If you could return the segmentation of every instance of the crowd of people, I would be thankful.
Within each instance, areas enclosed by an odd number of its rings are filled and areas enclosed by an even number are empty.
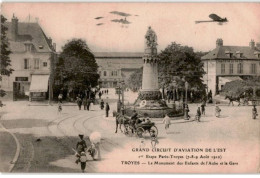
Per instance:
[[[203,114],[205,117],[206,109],[206,102],[202,102],[201,106],[198,106],[195,116],[195,121],[196,119],[199,123],[200,121],[200,119]],[[184,110],[184,118],[185,120],[189,120],[190,118],[189,112],[190,112],[188,104],[186,104]],[[219,104],[216,103],[215,106],[215,117],[220,118],[221,116],[221,109],[219,105]],[[253,104],[252,113],[252,118],[255,119],[258,115],[257,109],[255,104],[254,106]]]
[[[108,89],[102,90],[97,90],[95,89],[94,91],[90,91],[90,92],[88,95],[78,94],[76,98],[76,103],[78,107],[79,110],[81,110],[83,105],[83,109],[89,111],[91,110],[92,105],[93,105],[97,102],[96,95],[97,95],[99,99],[100,108],[102,111],[105,107],[105,113],[107,118],[109,115],[110,107],[107,101],[106,104],[102,98],[102,97],[105,93],[107,95],[109,91]],[[58,111],[59,115],[62,111],[63,95],[61,92],[58,96]]]

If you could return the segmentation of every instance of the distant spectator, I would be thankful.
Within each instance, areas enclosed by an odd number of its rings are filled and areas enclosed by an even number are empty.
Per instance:
[[[252,111],[252,118],[255,119],[256,119],[256,118],[258,115],[257,110],[255,105],[254,104]]]
[[[168,130],[171,123],[171,119],[170,118],[166,113],[165,116],[163,120],[164,126],[165,124],[165,130],[167,134],[167,130]]]
[[[201,114],[201,112],[200,107],[198,107],[196,116],[198,121],[200,122]]]
[[[62,110],[62,106],[61,102],[58,102],[58,114],[61,114]]]
[[[101,99],[102,93],[100,91],[99,93],[98,96],[99,94],[99,99]]]
[[[90,108],[91,100],[89,99],[87,99],[87,109],[89,112]]]
[[[87,98],[85,96],[83,100],[83,105],[85,111],[87,108]]]
[[[63,96],[64,95],[60,93],[58,96],[58,102],[62,103]]]
[[[109,115],[109,113],[110,107],[108,103],[106,103],[106,108],[105,106],[106,113],[106,117],[110,116]]]
[[[217,104],[216,105],[215,112],[215,116],[218,117],[220,117],[220,114],[221,110]]]
[[[204,116],[205,114],[205,106],[204,101],[201,106],[201,111]]]
[[[76,101],[79,108],[79,110],[81,110],[82,100],[80,96],[79,94]]]

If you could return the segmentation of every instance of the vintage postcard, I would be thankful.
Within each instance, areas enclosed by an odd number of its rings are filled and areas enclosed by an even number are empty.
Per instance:
[[[5,173],[259,173],[260,169],[260,34],[260,3],[114,3],[91,3],[87,2],[77,3],[25,3],[1,2],[1,64],[0,89],[0,172]]]

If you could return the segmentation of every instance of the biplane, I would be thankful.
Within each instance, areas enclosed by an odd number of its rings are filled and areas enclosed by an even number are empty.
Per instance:
[[[124,12],[114,11],[113,11],[109,13],[114,14],[125,18],[123,19],[124,18],[119,19],[115,19],[111,20],[111,22],[120,23],[123,25],[120,27],[129,27],[127,25],[131,24],[131,22],[126,19],[128,17],[132,15]]]
[[[129,22],[126,18],[124,19],[116,19],[110,20],[113,22],[125,24],[130,24],[132,22]]]
[[[213,20],[203,21],[195,21],[196,25],[197,23],[212,22],[218,22],[221,26],[222,24],[223,23],[228,22],[227,18],[222,18],[215,14],[210,14],[209,17],[210,18]]]

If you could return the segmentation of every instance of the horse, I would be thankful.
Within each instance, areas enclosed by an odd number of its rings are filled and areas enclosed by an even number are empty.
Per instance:
[[[226,96],[225,99],[229,99],[230,103],[229,101],[229,106],[232,102],[232,106],[234,106],[233,101],[234,101],[238,102],[238,106],[240,106],[240,97],[238,97]]]
[[[119,113],[117,113],[116,116],[116,129],[115,133],[117,133],[118,128],[118,124],[121,131],[122,132],[123,132],[121,128],[121,125],[124,124],[124,115],[123,115]]]

